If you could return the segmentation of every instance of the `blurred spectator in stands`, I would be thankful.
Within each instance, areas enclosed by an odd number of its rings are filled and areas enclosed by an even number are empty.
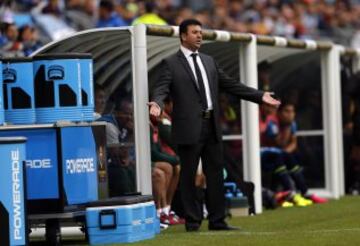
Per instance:
[[[175,24],[178,25],[183,21],[183,20],[188,19],[192,17],[194,13],[193,13],[192,9],[185,7],[183,7],[178,10],[177,15],[175,19]]]
[[[202,23],[202,27],[205,28],[211,28],[212,24],[212,18],[210,12],[207,10],[202,10],[195,13],[194,18]]]
[[[292,8],[288,5],[282,5],[280,14],[281,13],[277,18],[274,25],[274,35],[282,36],[288,38],[294,37],[296,30],[294,24],[294,12]]]
[[[140,1],[139,4],[139,10],[140,16],[133,21],[131,25],[141,24],[139,23],[146,24],[164,25],[168,25],[166,21],[160,17],[156,11],[156,4],[154,1],[150,0],[146,0],[144,1]]]
[[[17,27],[15,24],[11,23],[4,23],[3,26],[3,35],[2,40],[3,46],[1,47],[2,55],[7,57],[22,56],[24,55],[22,51],[23,47],[22,43],[18,41],[19,32]]]
[[[38,5],[42,0],[16,0],[16,2],[20,7],[19,6],[20,11],[27,11]]]
[[[49,0],[47,4],[42,10],[42,13],[45,14],[50,14],[54,15],[58,17],[61,17],[63,13],[60,7],[60,1],[58,0]]]
[[[123,18],[126,21],[127,25],[131,25],[131,24],[135,18],[139,15],[139,8],[138,4],[136,0],[123,0],[117,5],[116,10]]]
[[[240,21],[242,16],[243,10],[244,12],[245,5],[243,1],[234,0],[230,0],[228,4],[228,16],[234,20],[235,21]],[[222,8],[224,8],[223,6]]]
[[[14,4],[12,1],[8,0],[5,0],[0,2],[0,22],[5,23],[14,23],[14,14],[13,7],[14,9]]]
[[[189,18],[189,14],[204,23],[205,28],[244,32],[251,32],[256,34],[277,35],[290,38],[311,39],[332,39],[336,42],[345,45],[360,46],[359,36],[356,32],[359,26],[360,5],[358,1],[290,1],[270,0],[254,1],[232,0],[219,0],[215,1],[209,0],[194,1],[168,0],[157,0],[154,12],[162,21],[172,25],[177,24],[183,19]],[[95,12],[98,11],[97,6],[101,7],[103,1],[111,2],[116,17],[99,17],[99,27],[118,26],[130,25],[136,18],[145,13],[146,2],[156,2],[149,0],[51,0],[46,1],[36,0],[3,0],[0,12],[0,19],[7,22],[13,23],[13,13],[19,11],[37,13],[43,9],[44,13],[51,13],[68,21],[73,28],[80,30],[94,27]],[[158,24],[158,20],[149,20],[154,24]],[[118,17],[122,20],[119,24]],[[64,9],[66,4],[66,11]]]
[[[66,3],[66,9],[65,16],[71,26],[77,30],[83,30],[93,28],[95,25],[94,15],[95,13],[95,5],[94,1],[88,1],[90,0],[85,1],[81,0],[68,0]]]
[[[19,39],[18,37],[19,42],[21,42],[23,46],[22,49],[24,53],[25,56],[28,56],[35,51],[41,47],[42,45],[38,38],[38,33],[36,29],[35,28],[28,25],[24,25],[26,26],[21,27],[19,31]]]
[[[332,22],[332,26],[334,38],[334,42],[344,45],[349,46],[350,44],[351,39],[355,31],[355,30],[352,24],[351,14],[347,11],[343,10],[338,13],[338,17]]]
[[[318,27],[320,22],[320,18],[318,12],[318,4],[314,3],[312,4],[307,4],[305,9],[305,7],[301,5],[300,6],[298,11],[300,11],[303,13],[302,18],[302,20],[306,33],[303,37],[304,38],[309,38],[314,37],[312,38],[318,37]]]
[[[84,0],[83,5],[83,11],[88,15],[94,17],[96,13],[97,8],[96,1],[92,0]]]
[[[96,27],[100,28],[101,27],[113,27],[126,26],[127,24],[121,16],[115,11],[115,7],[113,1],[109,0],[101,0],[99,5],[98,14],[98,21],[96,25]]]
[[[81,0],[67,0],[65,5],[67,10],[74,10],[83,11],[83,1]]]

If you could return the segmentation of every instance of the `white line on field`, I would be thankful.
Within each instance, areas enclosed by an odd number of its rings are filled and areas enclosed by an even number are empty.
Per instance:
[[[257,232],[241,231],[235,232],[237,231],[227,231],[229,232],[223,231],[215,232],[211,232],[207,231],[209,232],[201,232],[198,234],[205,235],[242,235],[251,235],[249,236],[256,235],[274,235],[288,233],[292,233],[292,231],[286,231],[266,232]],[[342,229],[327,229],[317,230],[305,231],[301,231],[301,233],[311,234],[322,233],[332,233],[350,231],[360,231],[360,228],[346,228]]]
[[[267,236],[281,234],[292,233],[292,231],[286,231],[266,232],[259,232],[239,231],[206,231],[204,232],[193,233],[192,235],[211,236],[217,236],[217,235],[221,236],[242,235],[254,236],[259,235],[269,235]],[[327,229],[317,230],[305,231],[301,231],[301,233],[309,234],[324,233],[331,233],[351,231],[360,232],[360,228],[346,228],[342,229]],[[173,234],[164,234],[161,236],[173,236]],[[189,233],[183,232],[187,234]]]

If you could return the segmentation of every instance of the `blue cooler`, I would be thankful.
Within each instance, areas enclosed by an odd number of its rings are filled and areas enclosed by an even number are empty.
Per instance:
[[[94,119],[94,99],[93,66],[93,62],[91,54],[82,54],[84,55],[79,56],[81,72],[81,80],[82,102],[82,111],[83,121],[93,121]]]
[[[160,221],[157,215],[155,206],[154,202],[148,202],[143,204],[144,205],[145,215],[145,230],[144,234],[149,238],[153,237],[155,232],[155,234],[161,233],[160,232]]]
[[[31,124],[35,123],[35,113],[34,92],[33,73],[33,69],[32,58],[11,58],[3,59],[3,64],[2,68],[4,99],[5,117],[5,121],[9,123],[16,124]]]
[[[1,172],[0,184],[0,245],[27,245],[28,241],[27,238],[27,234],[24,195],[24,175],[25,147],[26,138],[22,137],[11,137],[5,138],[0,138],[0,154],[1,158],[0,163],[0,174]]]
[[[4,111],[4,106],[3,91],[4,90],[0,89],[0,125],[3,125],[5,120]],[[2,73],[0,73],[0,88],[4,87],[3,86],[3,80]],[[2,68],[2,61],[0,61],[0,64]]]
[[[35,91],[35,103],[37,123],[54,123],[58,121],[82,121],[82,108],[81,85],[81,70],[79,58],[82,54],[72,53],[57,54],[36,55],[33,60]]]
[[[28,214],[62,213],[68,205],[75,207],[80,204],[96,201],[99,199],[99,192],[100,190],[106,194],[107,190],[104,191],[98,188],[98,169],[103,166],[97,156],[97,151],[104,148],[105,140],[99,139],[99,135],[104,136],[105,130],[105,126],[84,126],[72,124],[65,124],[68,126],[33,125],[29,126],[9,127],[3,127],[0,131],[0,137],[19,136],[23,136],[27,138],[26,146],[27,154],[25,163],[26,167],[26,172],[27,210]]]
[[[89,240],[90,245],[103,244],[128,243],[153,238],[156,233],[156,222],[155,224],[156,211],[155,206],[153,201],[148,200],[153,198],[150,196],[135,196],[131,197],[118,197],[92,203],[86,210],[86,223]]]

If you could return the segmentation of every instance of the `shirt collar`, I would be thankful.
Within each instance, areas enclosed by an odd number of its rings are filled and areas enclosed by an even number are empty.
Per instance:
[[[181,45],[180,48],[180,49],[183,53],[186,58],[192,57],[191,56],[191,54],[196,53],[198,54],[200,52],[196,51],[194,52],[185,47]]]

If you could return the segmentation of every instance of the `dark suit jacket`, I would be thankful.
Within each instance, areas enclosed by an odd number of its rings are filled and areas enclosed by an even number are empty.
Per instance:
[[[172,137],[175,144],[195,144],[199,142],[202,124],[202,107],[199,89],[191,68],[181,50],[176,53],[163,60],[161,71],[161,75],[158,81],[156,81],[152,94],[152,101],[156,102],[163,109],[163,101],[169,94],[173,101],[173,111],[172,116],[173,122],[172,127]],[[201,53],[199,55],[207,73],[213,106],[214,120],[217,140],[221,142],[221,129],[219,119],[219,106],[218,97],[220,89],[237,96],[242,99],[258,103],[262,102],[263,92],[247,86],[234,79],[231,78],[220,69],[212,57]]]

